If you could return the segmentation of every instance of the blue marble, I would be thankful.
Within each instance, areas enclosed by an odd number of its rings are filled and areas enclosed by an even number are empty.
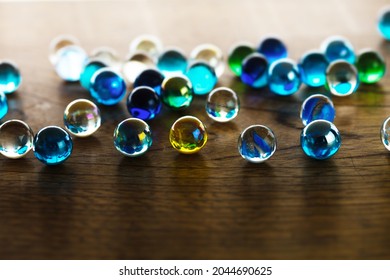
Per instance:
[[[342,37],[336,36],[332,36],[327,39],[322,43],[321,48],[322,51],[325,55],[329,62],[330,63],[336,60],[342,59],[352,64],[355,63],[356,55],[355,57],[354,49],[351,43],[346,39]]]
[[[341,138],[340,134],[338,130],[334,124],[326,120],[315,120],[308,124],[302,131],[300,139],[302,149],[306,155],[310,157],[318,160],[322,160],[327,159],[333,156],[339,149],[341,145]]]
[[[33,142],[33,149],[35,157],[43,163],[47,165],[56,165],[61,163],[68,159],[72,152],[73,148],[73,143],[70,135],[63,129],[59,127],[55,126],[49,126],[41,129],[35,136]]]
[[[105,105],[113,105],[119,103],[123,98],[126,94],[126,85],[124,80],[122,76],[116,72],[108,68],[102,68],[94,73],[91,79],[91,83],[90,90],[91,96],[99,103]]]
[[[21,83],[22,78],[20,72],[18,68],[14,63],[7,61],[3,61],[1,62],[0,63],[0,91],[6,94],[9,94],[15,92],[19,87]]]
[[[164,79],[164,76],[158,70],[152,69],[147,69],[143,71],[142,71],[135,80],[133,86],[134,88],[142,86],[147,86],[153,88],[158,95],[161,95],[161,86]]]
[[[162,72],[165,77],[169,77],[174,76],[180,74],[184,74],[187,68],[188,63],[186,58],[182,52],[178,50],[174,49],[170,49],[163,52],[158,58],[157,64],[157,68]]]
[[[0,90],[0,119],[2,119],[8,112],[8,104],[6,95],[2,92]]]
[[[257,50],[257,51],[262,54],[266,57],[269,64],[270,64],[275,61],[284,58],[286,58],[288,55],[287,47],[285,45],[280,39],[273,37],[269,37],[264,39],[260,42],[258,49]]]
[[[69,45],[64,47],[57,51],[56,55],[55,70],[59,77],[66,81],[73,82],[79,81],[81,73],[83,72],[84,66],[88,59],[86,52],[80,47],[76,45]]]
[[[388,6],[384,8],[383,9],[380,13],[378,23],[378,29],[380,33],[386,40],[390,40],[390,6]]]
[[[320,87],[325,85],[326,79],[326,70],[329,64],[328,60],[323,53],[315,51],[311,51],[303,55],[299,62],[298,66],[300,71],[301,77],[302,82],[308,86],[313,87]]]
[[[300,88],[301,82],[299,70],[295,62],[290,59],[283,58],[279,60],[272,63],[268,70],[269,82],[269,87],[272,92],[278,95],[284,95],[282,96],[290,95],[294,93]]]
[[[127,108],[129,112],[133,117],[138,118],[144,120],[149,120],[154,118],[160,113],[162,105],[160,98],[157,94],[151,87],[141,86],[134,89],[129,95],[127,99]]]
[[[186,73],[186,75],[192,83],[193,89],[193,93],[199,95],[204,95],[209,93],[214,87],[218,81],[216,74],[213,68],[208,64],[204,62],[199,61],[190,65]]]
[[[268,83],[268,62],[266,58],[261,54],[257,53],[253,53],[246,57],[243,61],[241,71],[241,81],[245,84],[253,88],[260,88],[266,86]]]
[[[87,63],[84,67],[83,71],[80,76],[80,82],[81,86],[88,90],[90,90],[91,84],[91,79],[96,72],[97,71],[102,68],[107,67],[107,65],[100,61],[96,60],[95,61],[91,61]]]
[[[113,139],[115,148],[120,152],[125,155],[130,157],[134,157],[139,156],[143,154],[149,149],[152,144],[152,134],[150,128],[147,123],[140,119],[134,118],[130,118],[121,122],[115,129]]]
[[[303,103],[301,107],[300,113],[300,117],[302,121],[305,126],[311,122],[315,120],[323,119],[328,121],[333,122],[335,118],[335,109],[333,103],[329,98],[324,95],[320,94],[316,94],[307,98]]]

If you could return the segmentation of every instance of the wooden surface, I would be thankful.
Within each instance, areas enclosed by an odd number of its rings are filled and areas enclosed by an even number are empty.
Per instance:
[[[341,132],[343,142],[340,150],[332,159],[320,162],[306,158],[298,144],[302,125],[298,116],[301,103],[310,93],[325,91],[301,88],[300,92],[290,97],[276,97],[266,90],[254,91],[244,87],[227,68],[218,85],[232,87],[239,95],[242,105],[238,118],[230,124],[217,124],[208,119],[204,111],[204,97],[197,97],[192,107],[184,112],[174,113],[164,109],[162,115],[150,122],[155,140],[150,151],[140,158],[125,158],[115,150],[112,141],[113,130],[118,123],[129,116],[123,101],[118,106],[102,107],[103,125],[94,136],[86,139],[74,139],[74,153],[62,166],[47,167],[35,159],[32,153],[19,160],[0,159],[0,258],[7,259],[359,259],[390,259],[390,155],[379,140],[379,130],[383,120],[390,115],[390,74],[375,86],[362,86],[354,96],[333,99],[337,113],[335,123]],[[291,58],[297,59],[307,50],[317,48],[327,36],[340,34],[348,37],[357,50],[368,47],[380,50],[390,64],[390,43],[382,41],[376,29],[377,12],[387,0],[279,1],[244,0],[188,1],[173,0],[155,1],[134,0],[114,2],[0,2],[0,57],[14,60],[20,67],[24,81],[18,92],[9,97],[10,112],[2,121],[14,118],[25,120],[36,131],[47,125],[62,125],[63,110],[68,103],[77,98],[91,98],[78,84],[65,84],[55,74],[47,58],[49,41],[58,34],[69,33],[78,37],[87,51],[100,46],[112,46],[124,57],[131,39],[145,32],[159,36],[166,46],[178,46],[188,53],[200,43],[215,43],[226,53],[235,42],[244,40],[257,44],[264,35],[277,34],[287,42]],[[256,165],[247,163],[239,156],[236,146],[239,133],[250,124],[263,124],[273,128],[278,140],[278,148],[274,156],[264,164]],[[194,115],[204,121],[210,133],[209,142],[198,155],[179,155],[168,143],[169,128],[176,118],[185,114]]]

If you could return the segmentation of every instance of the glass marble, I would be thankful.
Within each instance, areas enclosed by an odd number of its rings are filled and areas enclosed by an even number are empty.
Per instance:
[[[72,45],[80,45],[80,43],[78,39],[72,35],[64,34],[63,34],[56,37],[50,42],[49,49],[49,59],[52,65],[54,66],[56,65],[58,56],[57,57],[57,52],[64,47]]]
[[[181,74],[184,74],[186,70],[188,65],[187,60],[183,52],[177,49],[171,49],[164,51],[158,58],[157,64],[157,68],[162,72],[165,77],[169,77]]]
[[[255,52],[255,51],[254,47],[250,44],[246,43],[239,43],[235,45],[229,50],[228,57],[228,63],[229,67],[234,74],[239,77],[241,76],[242,70],[242,64],[245,58],[251,54]]]
[[[94,61],[90,61],[85,65],[83,70],[80,76],[80,83],[82,87],[88,90],[90,90],[91,84],[91,79],[96,72],[100,69],[108,66],[102,62],[97,60],[92,60]]]
[[[120,65],[120,60],[119,56],[116,51],[112,48],[108,47],[99,47],[92,50],[90,57],[91,60],[97,60],[110,67],[112,67],[116,69],[121,66]]]
[[[380,137],[383,144],[385,148],[389,151],[390,151],[390,117],[388,117],[383,123],[381,127],[380,133]]]
[[[18,68],[13,62],[7,61],[1,61],[0,64],[0,91],[4,92],[5,94],[9,94],[15,92],[19,87],[21,83],[22,78],[20,72]]]
[[[144,52],[151,56],[152,57],[157,57],[163,50],[163,45],[161,41],[158,37],[151,35],[146,35],[141,35],[137,37],[130,43],[129,50],[130,53],[134,53],[140,51]]]
[[[72,82],[79,81],[80,76],[84,69],[84,65],[87,63],[88,57],[85,51],[80,47],[76,45],[70,45],[62,48],[57,52],[57,58],[55,66],[55,71],[59,77],[66,81]]]
[[[183,76],[175,76],[173,77],[165,78],[162,84],[161,91],[161,99],[165,105],[172,109],[182,109],[186,108],[190,106],[193,99],[192,85],[190,81],[187,77]]]
[[[326,72],[326,87],[333,95],[340,96],[347,96],[353,93],[358,89],[359,83],[358,72],[355,66],[344,60],[336,60],[329,65]]]
[[[335,118],[335,109],[333,103],[329,98],[324,95],[320,94],[315,94],[305,99],[301,107],[300,113],[300,117],[302,121],[305,126],[311,122],[315,120],[323,119],[328,121],[333,122]]]
[[[47,165],[55,165],[63,163],[71,155],[73,148],[73,142],[71,137],[68,132],[61,128],[56,126],[49,126],[41,129],[35,136],[33,142],[33,149],[35,157],[43,163]]]
[[[225,64],[222,50],[218,47],[212,44],[202,44],[193,49],[193,50],[190,55],[190,59],[193,61],[201,61],[205,62],[213,68],[217,77],[221,77],[223,73],[225,68]]]
[[[269,87],[272,92],[278,95],[284,95],[282,96],[290,95],[298,91],[301,84],[300,74],[297,66],[295,62],[290,59],[285,58],[274,62],[270,66],[268,71],[269,81]]]
[[[328,60],[323,53],[316,51],[310,51],[303,55],[299,62],[298,66],[300,71],[301,77],[302,82],[308,86],[313,87],[320,87],[325,85],[326,81],[326,70],[329,64]]]
[[[357,57],[355,66],[356,65],[360,82],[370,84],[375,83],[381,80],[385,74],[386,70],[386,63],[384,59],[381,54],[376,51],[369,49],[367,49],[360,52]]]
[[[149,120],[154,118],[160,113],[162,105],[160,98],[157,94],[151,87],[141,86],[134,89],[129,95],[127,99],[127,108],[129,112],[133,117],[138,118],[144,120]]]
[[[123,64],[122,67],[122,71],[125,78],[128,82],[133,84],[138,76],[144,71],[155,66],[154,62],[152,57],[146,53],[138,51],[137,53],[131,54]]]
[[[118,125],[114,131],[113,140],[115,148],[121,153],[127,156],[131,157],[135,157],[139,156],[143,154],[149,149],[152,144],[152,133],[148,124],[141,119],[133,118],[129,118],[124,120]]]
[[[34,135],[32,130],[29,125],[22,121],[18,120],[10,120],[3,123],[0,127],[0,153],[4,156],[8,158],[15,159],[20,158],[26,155],[32,148]]]
[[[276,37],[267,37],[261,41],[257,50],[260,54],[262,54],[266,57],[269,64],[273,63],[273,62],[283,58],[286,58],[288,55],[287,47],[285,45],[282,41],[282,40]]]
[[[232,89],[225,87],[220,87],[213,90],[208,96],[206,103],[206,112],[209,117],[214,120],[218,122],[228,122],[234,119],[238,114],[240,108],[239,101],[236,93]]]
[[[268,62],[266,58],[262,55],[258,53],[253,53],[246,57],[243,61],[242,65],[241,80],[244,84],[248,85],[253,88],[260,88],[266,86],[268,83]]]
[[[253,125],[246,128],[240,135],[238,139],[238,150],[241,156],[246,160],[252,163],[259,163],[263,162],[267,160],[275,153],[277,145],[277,141],[275,135],[271,129],[266,126],[262,125]]]
[[[383,38],[387,40],[390,40],[390,6],[387,6],[380,10],[380,12],[378,22],[378,29]]]
[[[324,41],[321,46],[321,51],[323,52],[330,63],[336,60],[342,59],[352,64],[355,62],[355,56],[354,49],[351,43],[345,38],[338,36],[331,36]]]
[[[101,116],[99,108],[92,102],[88,100],[84,99],[76,99],[68,104],[64,112],[64,124],[66,129],[73,135],[79,137],[86,137],[91,135],[96,132],[99,128],[101,124]]]
[[[0,119],[2,119],[8,112],[8,104],[6,95],[2,92],[0,90]]]
[[[193,116],[183,116],[174,122],[170,130],[169,136],[169,140],[174,149],[175,149],[181,153],[188,154],[192,154],[198,152],[203,148],[206,143],[208,138],[208,134],[205,125],[197,118]]]
[[[300,137],[300,141],[302,149],[305,154],[310,157],[318,160],[322,160],[327,159],[333,156],[339,149],[341,145],[341,137],[339,132],[336,126],[332,123],[326,120],[316,120],[311,122],[303,129]]]
[[[152,69],[147,69],[142,72],[135,80],[133,86],[135,88],[141,86],[147,86],[153,88],[159,96],[161,93],[161,88],[164,77],[158,70]]]
[[[114,71],[109,68],[102,68],[94,73],[91,79],[91,83],[90,90],[91,96],[99,103],[105,105],[113,105],[119,103],[123,98],[126,94],[126,85],[124,80],[122,76],[118,73]]]
[[[204,95],[209,93],[214,87],[218,81],[218,79],[214,70],[211,66],[204,62],[198,61],[199,62],[192,63],[187,70],[186,75],[192,83],[193,89],[193,93],[199,95]]]

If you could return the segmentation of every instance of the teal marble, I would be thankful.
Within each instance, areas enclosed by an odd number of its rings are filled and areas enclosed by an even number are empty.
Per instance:
[[[22,80],[20,72],[18,68],[13,62],[7,61],[1,61],[0,64],[0,91],[6,94],[9,94],[14,92],[18,89],[20,85]]]

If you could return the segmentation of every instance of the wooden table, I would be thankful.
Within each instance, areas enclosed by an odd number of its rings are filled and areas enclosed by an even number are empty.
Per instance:
[[[384,119],[390,115],[390,78],[389,73],[378,85],[361,86],[357,93],[349,97],[333,99],[337,112],[335,123],[341,132],[343,141],[341,149],[333,158],[326,161],[316,161],[304,156],[298,143],[302,126],[299,115],[300,103],[311,93],[324,91],[324,89],[309,89],[303,86],[299,92],[289,97],[278,97],[265,90],[255,91],[245,87],[227,68],[218,85],[234,88],[241,100],[241,110],[237,119],[227,124],[214,123],[206,115],[204,109],[205,97],[197,97],[192,107],[184,112],[170,112],[166,107],[158,118],[150,122],[155,140],[150,151],[140,158],[126,158],[115,150],[112,140],[113,130],[120,121],[129,117],[124,100],[118,106],[102,107],[103,125],[94,136],[86,139],[74,139],[74,153],[62,166],[46,167],[30,153],[21,160],[0,159],[0,257],[7,259],[390,259],[390,156],[379,139],[379,129]],[[20,67],[24,83],[15,94],[9,96],[10,113],[1,121],[15,118],[25,120],[36,131],[47,125],[62,125],[63,110],[69,102],[77,98],[91,98],[78,84],[66,83],[58,78],[48,60],[49,41],[58,34],[69,33],[78,37],[87,51],[100,46],[113,46],[124,58],[130,41],[138,35],[147,33],[159,36],[166,46],[180,46],[187,54],[200,43],[214,43],[226,52],[235,42],[244,40],[257,44],[264,35],[277,34],[287,42],[291,58],[298,59],[307,50],[317,48],[327,36],[339,34],[347,37],[357,50],[368,47],[380,50],[390,64],[390,43],[382,40],[376,29],[377,12],[387,0],[275,1],[246,0],[186,1],[175,0],[155,1],[134,0],[113,2],[0,2],[0,57],[14,60]],[[238,134],[250,124],[265,124],[273,129],[278,139],[278,149],[274,156],[264,164],[249,164],[240,157],[236,149]],[[198,155],[180,155],[169,145],[168,132],[175,119],[185,114],[195,115],[206,123],[210,135],[209,142]]]

